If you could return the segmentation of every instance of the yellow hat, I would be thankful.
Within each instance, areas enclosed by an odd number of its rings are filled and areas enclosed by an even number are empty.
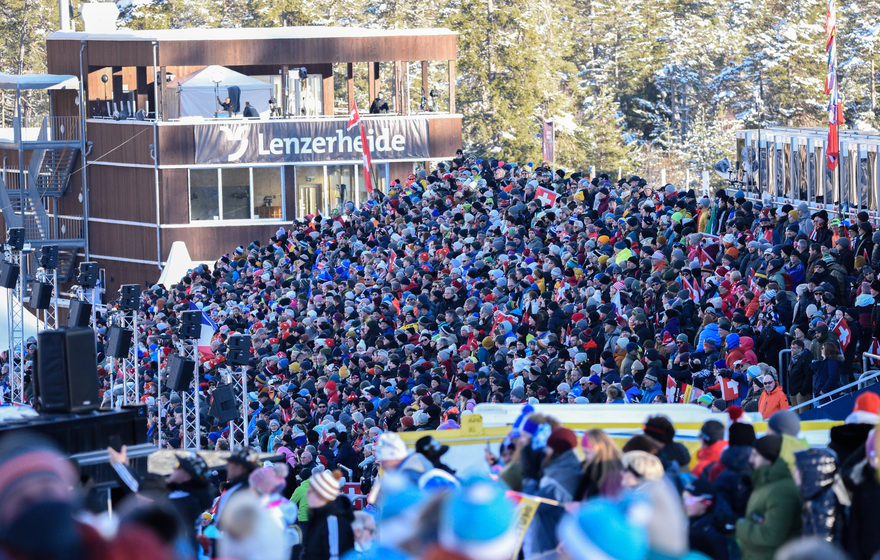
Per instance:
[[[292,372],[299,372],[300,370],[300,364],[297,362],[291,362],[289,366],[289,370]]]
[[[603,245],[608,243],[610,240],[609,236],[605,235],[599,236],[598,241],[598,242]]]
[[[344,379],[349,377],[349,371],[346,365],[342,365],[339,369],[338,373],[340,377]]]
[[[609,259],[609,256],[607,255],[603,255],[598,258],[598,260],[599,264],[603,266],[604,266]]]

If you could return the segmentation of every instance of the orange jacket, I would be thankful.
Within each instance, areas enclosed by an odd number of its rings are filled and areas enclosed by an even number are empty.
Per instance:
[[[777,385],[775,389],[771,392],[763,391],[760,397],[758,407],[763,419],[766,420],[776,412],[782,410],[788,410],[790,407],[787,397],[781,388]]]
[[[701,448],[697,452],[698,464],[690,471],[693,475],[699,478],[704,469],[713,463],[720,461],[722,451],[727,448],[728,442],[724,440],[720,440],[706,447]]]

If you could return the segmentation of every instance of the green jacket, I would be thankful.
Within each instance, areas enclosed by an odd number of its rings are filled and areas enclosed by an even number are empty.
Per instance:
[[[742,560],[772,560],[777,549],[790,540],[802,535],[801,516],[802,500],[787,464],[783,459],[779,457],[772,465],[759,468],[752,473],[753,491],[748,501],[745,517],[739,520],[736,526],[735,536],[742,552]]]
[[[291,495],[290,502],[295,503],[298,507],[298,514],[297,521],[302,522],[308,522],[308,504],[307,493],[310,480],[307,479],[298,486]]]

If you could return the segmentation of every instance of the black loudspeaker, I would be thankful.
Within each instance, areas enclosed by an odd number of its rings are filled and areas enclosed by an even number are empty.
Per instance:
[[[133,310],[138,308],[138,301],[141,292],[139,284],[129,284],[121,286],[120,291],[121,295],[120,302],[120,307],[125,310]]]
[[[45,269],[50,270],[57,269],[58,265],[58,259],[59,249],[57,245],[45,245],[41,247],[40,266]]]
[[[186,339],[196,339],[200,338],[201,332],[202,312],[199,310],[193,310],[189,311],[185,311],[181,313],[181,324],[179,328],[179,337]]]
[[[71,299],[68,314],[67,323],[67,327],[88,327],[91,317],[92,304],[78,299]]]
[[[167,380],[166,387],[171,391],[184,391],[189,388],[194,374],[195,362],[181,357],[177,355],[172,355],[168,360],[166,368],[167,374]]]
[[[32,286],[30,302],[32,308],[37,309],[48,309],[51,307],[51,303],[53,290],[53,285],[51,284],[40,282],[34,282]]]
[[[239,349],[249,351],[251,344],[251,335],[246,335],[236,334],[229,337],[227,342],[229,349]]]
[[[129,352],[131,346],[133,331],[117,326],[113,326],[108,329],[108,333],[105,346],[106,354],[112,357],[120,359],[128,358]]]
[[[8,228],[7,233],[6,244],[15,250],[20,251],[23,249],[25,241],[25,232],[24,228]]]
[[[212,393],[212,402],[208,414],[216,419],[221,423],[226,423],[235,420],[241,416],[241,411],[237,408],[235,400],[233,386],[228,384],[215,387]]]
[[[7,262],[3,262],[0,266],[0,287],[10,289],[15,288],[20,271],[20,266]]]
[[[90,328],[74,328],[43,331],[38,334],[38,349],[35,376],[43,411],[48,412],[81,413],[97,409],[100,404],[98,380],[96,368],[95,334]]]
[[[85,289],[95,288],[97,286],[98,276],[98,264],[95,262],[84,262],[80,264],[79,269],[80,273],[78,279],[80,286]]]
[[[227,353],[227,362],[234,365],[248,365],[250,358],[250,354],[247,350],[239,349],[230,349]]]

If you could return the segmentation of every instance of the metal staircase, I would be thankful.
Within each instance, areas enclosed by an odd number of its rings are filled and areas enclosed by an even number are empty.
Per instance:
[[[81,216],[58,216],[58,199],[66,193],[79,152],[79,141],[70,139],[71,130],[64,131],[64,126],[51,126],[51,117],[29,120],[35,125],[40,123],[39,134],[26,139],[19,133],[22,150],[30,152],[29,163],[23,174],[21,168],[8,168],[4,165],[0,179],[0,203],[7,228],[18,227],[25,229],[25,240],[35,250],[44,245],[59,245],[58,281],[62,283],[69,281],[73,273],[78,250],[85,246],[85,242]],[[67,136],[59,139],[54,135]]]

